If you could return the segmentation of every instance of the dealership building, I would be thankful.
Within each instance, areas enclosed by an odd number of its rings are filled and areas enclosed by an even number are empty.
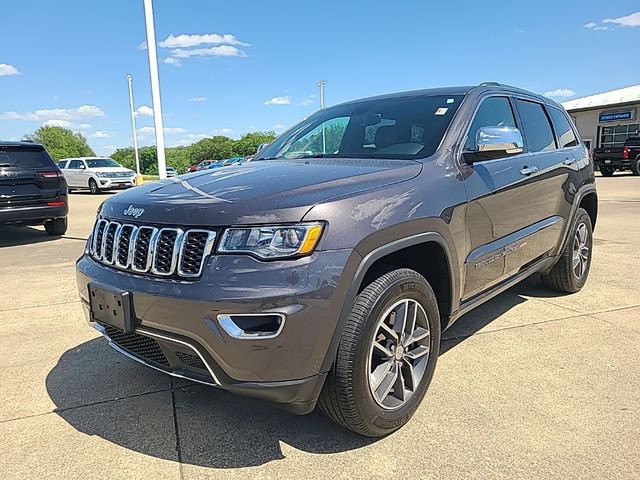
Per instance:
[[[637,85],[563,102],[562,104],[572,117],[585,144],[591,152],[594,148],[607,147],[622,147],[627,138],[639,135],[640,85]]]

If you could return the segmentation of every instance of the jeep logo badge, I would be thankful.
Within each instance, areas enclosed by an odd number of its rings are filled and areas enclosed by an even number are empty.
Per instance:
[[[123,215],[127,216],[131,216],[135,218],[136,219],[143,215],[145,211],[143,208],[134,207],[133,205],[130,205],[123,211]]]

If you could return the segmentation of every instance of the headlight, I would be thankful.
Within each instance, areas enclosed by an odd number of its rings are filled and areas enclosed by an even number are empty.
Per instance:
[[[323,226],[319,223],[311,223],[285,226],[266,226],[243,228],[230,228],[225,230],[218,248],[219,253],[244,253],[251,254],[263,259],[269,259],[284,258],[311,253],[317,244],[321,234]]]

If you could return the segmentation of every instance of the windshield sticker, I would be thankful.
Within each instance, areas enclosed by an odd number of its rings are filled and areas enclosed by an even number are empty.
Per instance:
[[[448,104],[453,104],[455,102],[454,98],[448,98],[446,102]]]
[[[445,115],[449,108],[441,107],[435,111],[435,115],[439,115],[440,116]]]

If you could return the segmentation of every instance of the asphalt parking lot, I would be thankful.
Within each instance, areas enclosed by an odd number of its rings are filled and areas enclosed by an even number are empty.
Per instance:
[[[445,334],[441,356],[430,391],[411,423],[396,433],[379,441],[359,437],[336,426],[317,412],[304,417],[292,416],[262,402],[177,380],[148,369],[117,354],[86,325],[76,291],[73,261],[81,254],[97,208],[107,195],[71,194],[70,228],[63,238],[51,239],[39,228],[0,228],[0,273],[2,292],[0,311],[0,417],[0,478],[146,478],[493,478],[640,478],[640,194],[640,177],[619,174],[611,178],[598,178],[600,207],[590,279],[581,293],[562,297],[546,291],[535,277],[508,291],[461,319]]]

